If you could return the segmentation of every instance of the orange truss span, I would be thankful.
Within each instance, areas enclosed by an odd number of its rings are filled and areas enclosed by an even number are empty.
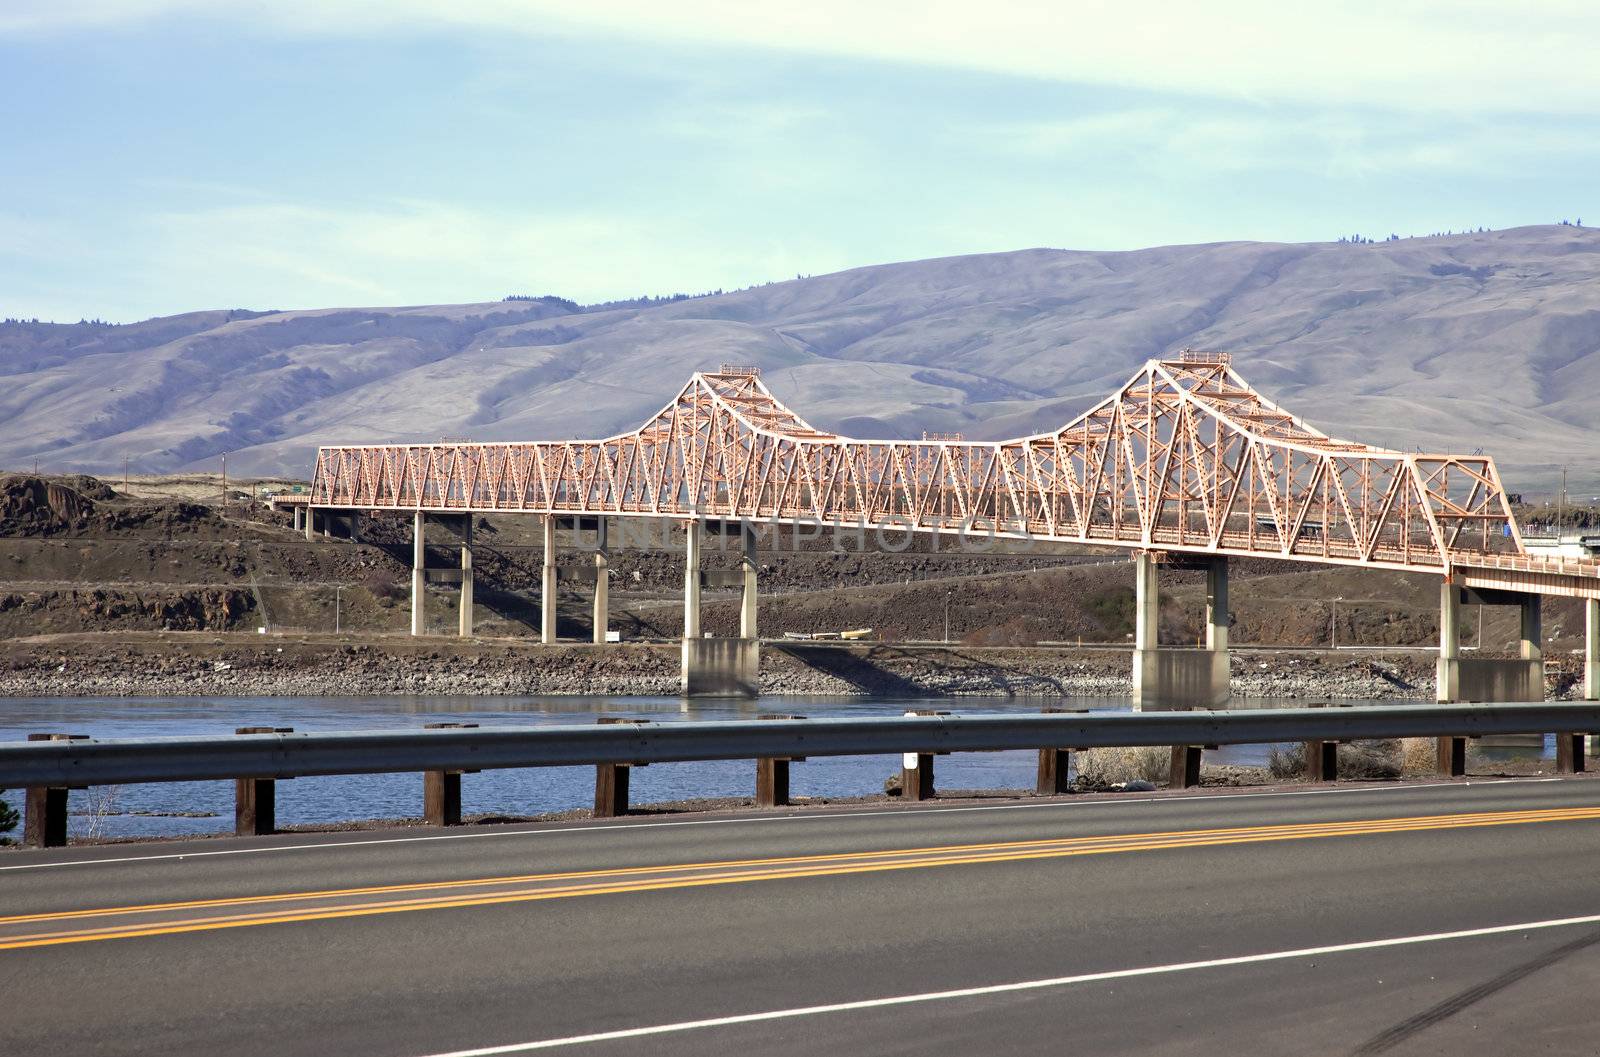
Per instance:
[[[1240,555],[1453,574],[1470,586],[1511,586],[1557,594],[1600,595],[1600,565],[1591,561],[1558,561],[1527,556],[1494,462],[1489,456],[1400,452],[1332,438],[1257,393],[1232,368],[1225,354],[1187,352],[1177,359],[1151,360],[1112,395],[1057,431],[1000,442],[975,442],[940,433],[919,441],[853,439],[818,430],[776,399],[753,368],[731,367],[695,374],[674,400],[637,430],[601,440],[321,447],[309,500],[314,507],[447,512],[505,512],[714,519],[964,533],[1202,554]]]

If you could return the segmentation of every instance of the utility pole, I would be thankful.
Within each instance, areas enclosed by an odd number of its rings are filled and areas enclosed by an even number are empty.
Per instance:
[[[128,493],[128,477],[129,459],[127,455],[124,455],[124,471],[123,480],[124,488],[123,490],[125,497]]]
[[[335,590],[335,634],[338,635],[341,630],[340,613],[341,615],[341,599],[342,585],[336,585]]]
[[[944,630],[943,641],[946,645],[950,643],[950,620],[949,616],[951,600],[953,596],[953,589],[947,588],[944,610]]]
[[[227,503],[226,451],[221,454],[221,506],[225,510]]]

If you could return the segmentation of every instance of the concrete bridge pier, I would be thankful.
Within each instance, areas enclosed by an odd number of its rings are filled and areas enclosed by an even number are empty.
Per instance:
[[[756,541],[753,527],[741,521],[740,529],[741,543],[741,585],[740,638],[758,644],[757,582]]]
[[[597,519],[594,557],[595,571],[595,582],[592,623],[594,644],[606,644],[609,627],[609,591],[608,520],[601,516]]]
[[[1463,588],[1447,580],[1441,586],[1440,647],[1436,670],[1436,701],[1444,703],[1543,701],[1545,697],[1544,668],[1542,653],[1542,596],[1535,593]],[[1519,657],[1513,658],[1462,657],[1460,646],[1460,605],[1517,605],[1521,613]]]
[[[684,640],[699,639],[701,635],[700,624],[701,562],[702,525],[697,519],[685,523],[685,534],[686,552],[683,633]]]
[[[739,569],[708,573],[700,569],[702,521],[688,522],[686,554],[684,635],[680,684],[683,696],[755,697],[759,690],[759,640],[757,636],[755,537],[752,527],[739,522],[736,529],[741,537],[741,559]],[[702,586],[725,587],[741,587],[740,636],[735,638],[701,636],[700,595]],[[725,535],[735,528],[734,523],[718,522],[715,529]]]
[[[1585,621],[1584,650],[1583,699],[1588,700],[1600,700],[1600,599],[1585,599],[1584,603]],[[1600,732],[1589,735],[1587,746],[1590,755],[1600,756]]]
[[[1133,656],[1132,697],[1135,710],[1207,708],[1225,707],[1231,697],[1228,643],[1228,564],[1225,556],[1211,557],[1207,563],[1207,616],[1206,645],[1202,648],[1162,647],[1159,642],[1159,592],[1158,565],[1154,552],[1142,551],[1135,554],[1135,638]]]
[[[414,512],[413,525],[413,559],[411,597],[411,625],[410,632],[412,636],[421,636],[425,634],[426,545],[425,538],[427,514],[420,510]]]
[[[306,542],[316,542],[317,511],[314,507],[308,506],[304,508],[304,516],[302,524]]]
[[[1585,645],[1584,652],[1585,662],[1583,688],[1583,697],[1587,700],[1600,700],[1600,599],[1585,599]]]
[[[308,508],[297,505],[292,508],[293,530],[297,532],[303,531],[304,527],[305,516]]]
[[[467,514],[463,519],[461,530],[460,557],[460,585],[458,630],[459,636],[464,638],[471,637],[473,632],[474,582],[473,551],[473,515]]]
[[[556,519],[555,515],[546,515],[543,520],[543,561],[541,573],[541,643],[554,644],[557,638],[557,610]]]

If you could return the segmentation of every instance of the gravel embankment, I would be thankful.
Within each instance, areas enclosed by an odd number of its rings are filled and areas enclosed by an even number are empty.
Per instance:
[[[7,643],[0,651],[0,696],[176,696],[463,695],[672,695],[678,692],[679,647],[675,644],[630,643],[605,647],[571,644],[543,647],[503,641],[418,641],[400,637],[362,643],[325,639],[256,640],[242,636],[155,635],[112,642],[90,637]],[[1126,650],[1085,648],[925,647],[766,644],[762,659],[762,692],[774,695],[975,696],[1040,698],[1124,695],[1130,691],[1130,658]],[[1423,651],[1352,655],[1321,651],[1237,652],[1233,658],[1233,691],[1239,697],[1305,698],[1310,697],[1432,699],[1434,658]]]

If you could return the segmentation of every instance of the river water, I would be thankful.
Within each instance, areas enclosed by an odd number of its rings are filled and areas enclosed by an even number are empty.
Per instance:
[[[1126,698],[1074,698],[1066,701],[938,700],[784,697],[751,702],[637,697],[400,697],[22,698],[0,701],[0,741],[22,740],[31,732],[77,733],[100,738],[227,734],[242,726],[291,727],[300,732],[417,728],[432,722],[475,722],[488,727],[594,723],[599,716],[628,716],[659,722],[753,718],[771,711],[834,718],[895,715],[920,707],[974,714],[1037,711],[1048,705],[1113,712],[1129,710]],[[227,832],[232,828],[233,788],[230,782],[148,783],[70,793],[69,833],[74,836],[145,837]],[[301,778],[277,783],[279,826],[420,815],[422,777],[416,773]],[[590,766],[486,771],[462,776],[463,813],[525,815],[592,806],[594,773]],[[753,795],[754,767],[752,761],[705,761],[634,768],[630,800],[636,805],[687,798]],[[845,797],[881,792],[885,778],[898,772],[899,756],[815,757],[791,769],[791,795],[798,797]],[[939,758],[935,772],[941,789],[1027,789],[1035,783],[1036,752],[959,753]],[[1271,746],[1228,746],[1207,753],[1207,762],[1264,766]],[[1253,707],[1304,705],[1295,701],[1250,701]]]

